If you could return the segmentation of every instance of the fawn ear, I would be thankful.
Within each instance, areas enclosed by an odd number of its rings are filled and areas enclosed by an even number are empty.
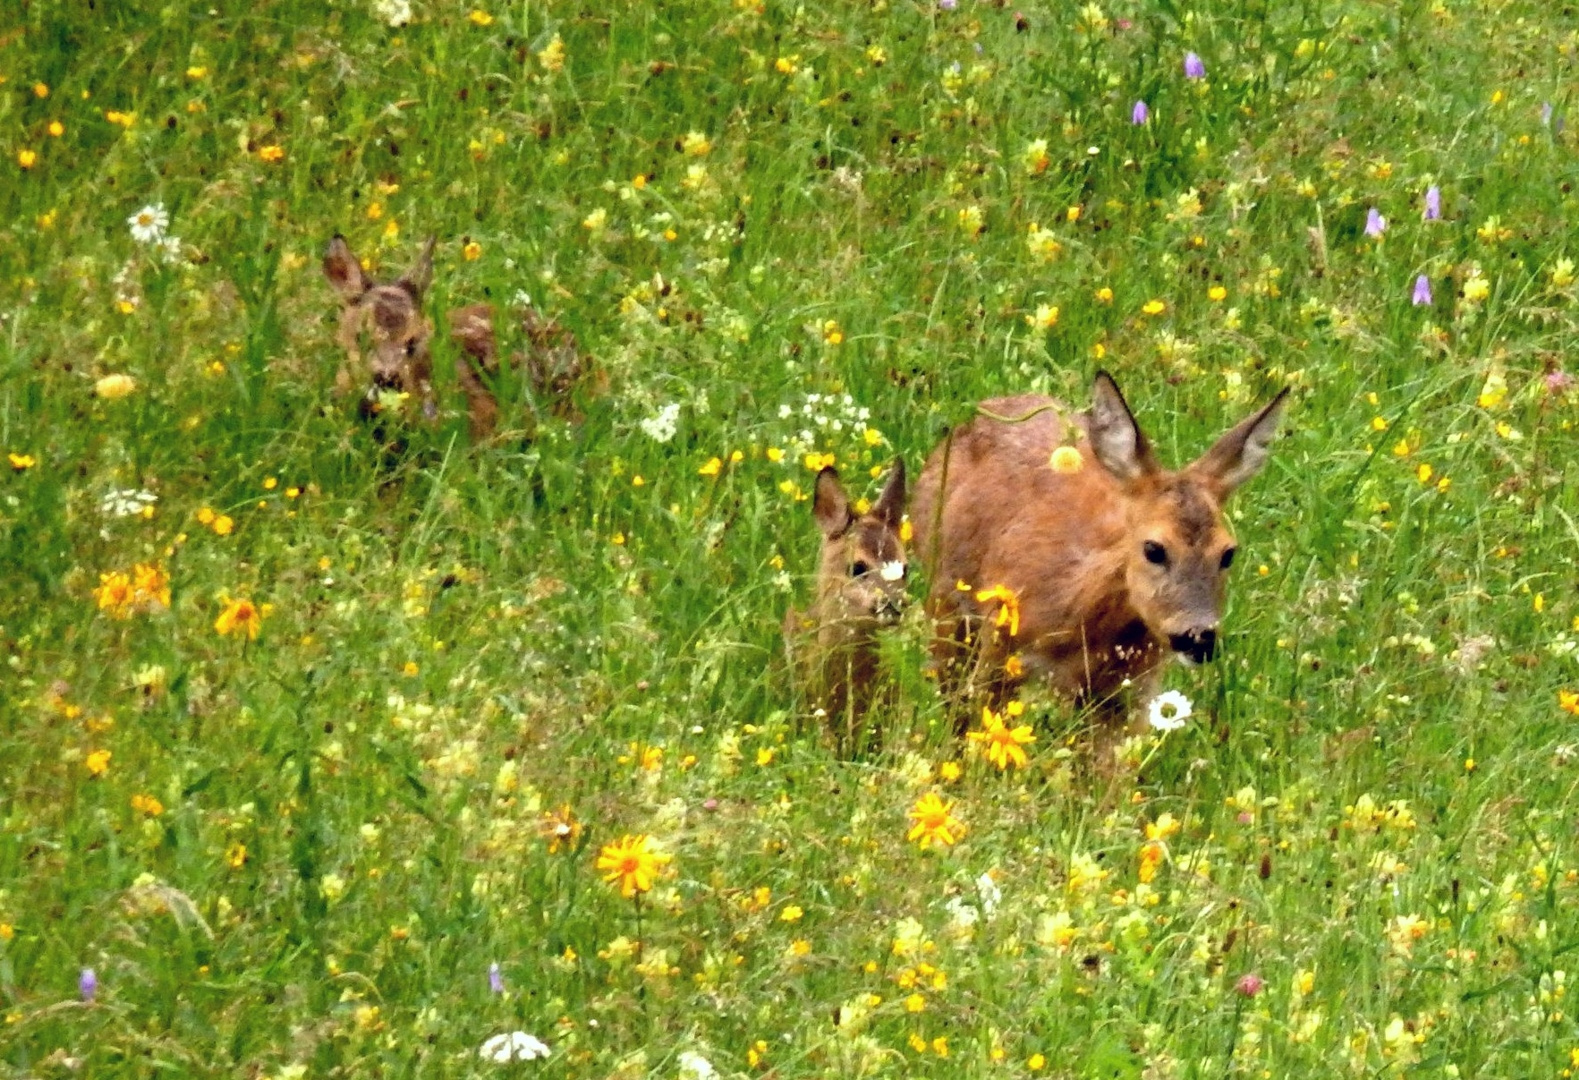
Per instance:
[[[335,234],[325,252],[322,265],[326,277],[345,303],[351,303],[359,299],[370,288],[370,283],[364,274],[359,261],[349,247],[343,236]]]
[[[1105,371],[1098,371],[1093,384],[1093,404],[1087,415],[1087,424],[1093,452],[1099,463],[1120,480],[1129,481],[1157,471],[1157,466],[1148,441],[1140,429],[1112,376]]]
[[[1204,455],[1189,467],[1189,471],[1199,476],[1217,491],[1219,498],[1225,498],[1260,471],[1269,456],[1271,442],[1276,432],[1289,391],[1286,386],[1268,404],[1223,435]]]
[[[890,476],[879,498],[870,511],[891,529],[898,531],[904,514],[906,501],[906,474],[903,458],[897,458]]]
[[[848,498],[840,482],[837,470],[829,465],[820,471],[816,479],[813,510],[814,516],[824,536],[829,539],[839,536],[847,529],[853,519]]]
[[[433,275],[433,255],[436,244],[436,236],[430,235],[426,241],[418,257],[411,267],[395,282],[416,300],[420,301],[431,284]]]

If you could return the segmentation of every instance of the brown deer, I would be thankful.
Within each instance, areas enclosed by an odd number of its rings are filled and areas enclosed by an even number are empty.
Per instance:
[[[331,241],[323,258],[323,271],[343,303],[338,338],[347,355],[336,376],[336,392],[346,393],[361,374],[363,336],[371,340],[372,349],[367,358],[371,378],[358,408],[365,417],[385,409],[392,393],[405,394],[419,403],[423,417],[431,422],[438,416],[432,385],[432,362],[428,344],[434,327],[421,313],[422,299],[432,280],[435,238],[429,237],[414,264],[394,282],[379,284],[369,278],[343,236],[337,234]]]
[[[917,486],[913,516],[916,547],[930,574],[929,612],[939,625],[934,651],[943,685],[965,686],[998,702],[1026,679],[1039,678],[1077,701],[1118,713],[1120,690],[1132,682],[1147,687],[1170,652],[1197,664],[1215,655],[1227,573],[1237,549],[1223,521],[1223,502],[1265,464],[1288,390],[1226,433],[1203,457],[1176,473],[1161,468],[1111,375],[1096,375],[1091,410],[1077,415],[1052,398],[1029,395],[983,401],[978,416],[948,435],[928,460]]]
[[[578,419],[572,394],[579,388],[596,395],[606,389],[606,376],[579,351],[574,334],[553,319],[542,317],[529,302],[519,311],[525,348],[511,355],[516,369],[523,373],[537,407],[561,418]],[[492,435],[497,425],[499,408],[494,387],[502,366],[494,332],[492,306],[482,302],[450,311],[451,338],[462,348],[456,364],[457,379],[467,403],[471,434],[475,440]]]
[[[906,500],[906,470],[898,460],[878,500],[866,514],[856,514],[834,468],[823,468],[816,479],[813,513],[823,538],[814,601],[806,613],[790,609],[783,625],[790,664],[811,700],[825,713],[840,742],[853,748],[875,696],[878,679],[878,630],[896,623],[904,608],[908,566],[900,533]]]

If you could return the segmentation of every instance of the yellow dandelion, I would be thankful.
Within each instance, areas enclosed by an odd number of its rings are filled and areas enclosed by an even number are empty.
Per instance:
[[[109,763],[112,757],[112,751],[105,749],[91,751],[86,757],[84,764],[91,777],[100,778],[107,774]]]

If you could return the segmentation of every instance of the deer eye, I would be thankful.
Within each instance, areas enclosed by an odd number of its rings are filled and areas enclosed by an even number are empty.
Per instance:
[[[858,560],[851,565],[851,576],[859,578],[870,572],[871,567],[866,561]]]
[[[1224,551],[1221,557],[1220,564],[1220,568],[1225,571],[1231,567],[1236,553],[1236,548],[1230,547]]]
[[[1166,566],[1168,559],[1166,549],[1159,543],[1148,540],[1143,543],[1143,553],[1148,562],[1160,566]]]

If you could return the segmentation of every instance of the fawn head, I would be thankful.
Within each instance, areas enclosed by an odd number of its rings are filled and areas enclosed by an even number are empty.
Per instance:
[[[821,617],[859,624],[869,622],[884,626],[896,622],[903,611],[908,568],[900,531],[906,500],[906,482],[904,464],[899,460],[877,501],[866,514],[856,514],[833,467],[823,468],[817,476],[813,508],[815,518],[824,538],[819,576],[818,602]]]
[[[328,245],[323,261],[324,273],[342,301],[342,343],[354,357],[364,329],[374,345],[369,360],[371,379],[368,396],[375,399],[381,390],[423,394],[423,409],[431,413],[435,409],[426,385],[432,368],[429,344],[433,325],[422,315],[422,299],[432,280],[435,239],[430,237],[413,265],[393,283],[379,284],[370,279],[343,237],[337,234]]]
[[[1087,426],[1094,458],[1119,483],[1124,494],[1127,527],[1121,552],[1130,604],[1152,633],[1183,658],[1199,664],[1214,657],[1228,571],[1235,556],[1235,541],[1223,522],[1223,506],[1231,492],[1257,473],[1266,462],[1288,389],[1226,433],[1198,460],[1176,473],[1161,468],[1114,380],[1105,371],[1097,374]]]

